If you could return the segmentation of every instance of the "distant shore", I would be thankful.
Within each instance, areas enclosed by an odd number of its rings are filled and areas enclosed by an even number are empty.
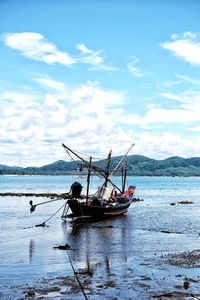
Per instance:
[[[83,175],[76,174],[72,173],[74,174],[24,174],[26,175],[18,174],[0,174],[0,177],[18,177],[18,176],[22,177],[26,177],[33,176],[31,177],[38,176],[43,176],[48,177],[54,176],[59,177],[64,176],[68,177],[69,176],[73,176],[77,178],[84,178],[88,175],[86,174],[81,174]],[[200,176],[200,175],[141,175],[127,174],[127,177],[140,177],[149,178],[153,177],[162,178],[190,178],[194,177],[195,178],[199,178]],[[121,177],[121,175],[113,175],[113,177]],[[92,176],[96,176],[95,174]]]
[[[171,157],[161,160],[152,159],[144,156],[138,155],[131,155],[127,157],[127,176],[159,176],[176,177],[174,176],[187,177],[200,176],[200,157],[183,158],[177,156]],[[0,165],[0,174],[3,175],[62,175],[85,175],[85,170],[81,173],[77,174],[80,168],[78,161],[66,161],[60,160],[51,164],[38,167],[20,167],[12,166]],[[117,157],[113,157],[111,161],[111,167],[113,170],[122,158],[122,155]],[[95,162],[96,166],[101,169],[105,169],[106,160],[100,160]]]

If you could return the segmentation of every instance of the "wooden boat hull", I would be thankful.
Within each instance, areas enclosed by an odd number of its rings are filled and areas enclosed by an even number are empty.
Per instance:
[[[85,203],[78,202],[77,200],[68,200],[68,203],[71,210],[73,214],[73,216],[88,216],[105,218],[114,216],[118,216],[123,214],[126,213],[131,203],[127,203],[114,206],[98,206],[88,205]]]

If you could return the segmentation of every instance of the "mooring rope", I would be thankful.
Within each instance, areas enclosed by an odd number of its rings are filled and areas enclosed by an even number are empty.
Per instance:
[[[69,260],[70,263],[76,279],[79,285],[86,300],[88,300],[87,295],[86,295],[83,287],[77,275],[77,272],[76,272],[71,259],[69,253],[69,251],[67,251],[68,256]]]

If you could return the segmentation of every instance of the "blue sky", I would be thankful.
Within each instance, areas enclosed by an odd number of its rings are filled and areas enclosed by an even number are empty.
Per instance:
[[[139,154],[158,159],[177,155],[184,157],[200,156],[200,25],[199,13],[200,5],[199,0],[181,1],[144,1],[113,1],[101,1],[21,0],[17,1],[1,0],[0,5],[0,122],[0,164],[27,166],[34,165],[38,166],[67,158],[61,143],[65,143],[75,149],[102,158],[112,148],[114,154],[121,154],[135,141],[135,147],[130,154]]]

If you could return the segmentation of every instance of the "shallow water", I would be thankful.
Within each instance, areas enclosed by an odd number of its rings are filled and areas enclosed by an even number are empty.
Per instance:
[[[73,274],[68,255],[69,254],[76,271],[91,271],[92,275],[81,275],[89,299],[149,299],[154,296],[167,292],[198,293],[200,280],[199,267],[200,263],[188,267],[168,264],[162,258],[171,254],[199,249],[200,241],[200,227],[199,223],[200,207],[199,195],[200,189],[200,178],[164,178],[142,177],[128,177],[128,184],[137,186],[135,196],[145,200],[132,204],[127,214],[123,216],[102,221],[73,225],[60,219],[61,211],[48,222],[46,227],[35,227],[36,224],[41,224],[63,204],[63,200],[48,205],[38,206],[35,212],[30,215],[29,208],[29,201],[36,203],[47,200],[47,198],[23,197],[0,197],[0,240],[1,244],[0,261],[0,284],[3,288],[0,293],[2,299],[22,297],[23,291],[9,287],[33,285],[34,280],[41,280],[41,278],[55,278],[59,276],[73,276]],[[86,179],[68,176],[0,176],[0,192],[50,192],[63,193],[69,191],[71,183],[76,180],[85,185]],[[63,251],[53,248],[67,243],[71,246],[71,250]],[[183,287],[184,277],[192,279],[190,286],[187,292]],[[91,184],[91,190],[94,190],[100,183],[96,176]],[[178,204],[182,200],[192,201],[192,204]],[[81,291],[77,292],[72,297],[78,296],[80,300]],[[52,293],[49,297],[62,299]],[[115,183],[120,183],[120,178],[114,178]],[[172,206],[172,202],[176,204]]]

